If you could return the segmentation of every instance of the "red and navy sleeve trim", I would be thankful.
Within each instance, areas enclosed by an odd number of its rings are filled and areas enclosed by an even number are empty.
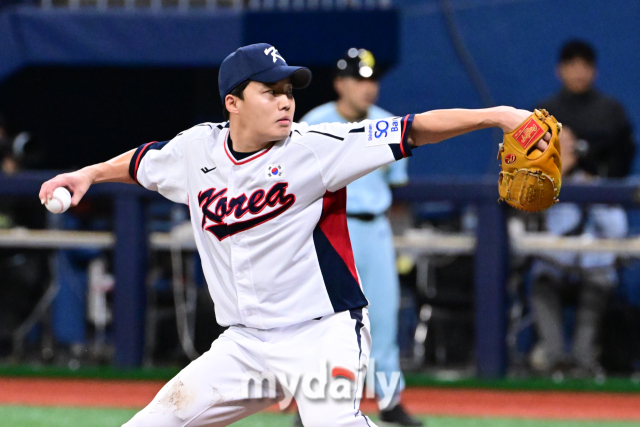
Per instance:
[[[395,160],[400,160],[400,159],[412,156],[412,148],[408,141],[409,139],[409,132],[411,128],[415,114],[410,114],[401,119],[401,139],[400,144],[389,144],[394,156]]]
[[[145,144],[141,145],[135,152],[130,162],[129,169],[129,173],[131,177],[135,182],[139,183],[137,179],[137,173],[142,159],[149,151],[154,149],[158,150],[163,148],[170,141],[165,141],[159,142],[155,141]]]

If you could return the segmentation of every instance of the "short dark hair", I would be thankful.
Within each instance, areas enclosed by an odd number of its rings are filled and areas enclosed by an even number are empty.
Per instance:
[[[592,45],[584,40],[579,40],[571,40],[565,43],[561,49],[558,60],[559,63],[567,62],[577,58],[581,59],[594,66],[596,62],[596,54]]]
[[[245,81],[239,84],[230,91],[229,94],[237,97],[243,100],[244,98],[243,92],[251,81],[252,80],[245,80]],[[223,104],[223,115],[225,119],[225,120],[229,120],[229,113],[226,107],[226,103],[224,99],[222,100]]]

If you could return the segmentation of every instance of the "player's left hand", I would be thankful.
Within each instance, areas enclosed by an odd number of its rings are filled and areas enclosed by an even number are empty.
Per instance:
[[[547,132],[543,138],[536,144],[536,148],[543,152],[545,151],[549,144],[548,144],[551,139],[552,136],[550,132]]]
[[[561,186],[561,175],[562,167],[559,135],[562,128],[561,124],[545,110],[536,110],[532,114],[524,118],[516,128],[505,132],[498,156],[501,161],[501,170],[499,180],[499,188],[500,198],[515,208],[532,212],[544,210],[557,202]],[[511,111],[511,116],[519,120],[522,116],[522,110]],[[545,129],[551,136],[548,142],[543,143]]]
[[[526,110],[513,108],[514,107],[499,107],[500,114],[498,118],[498,124],[501,129],[506,133],[513,131],[516,128],[525,120],[531,116],[532,112]]]
[[[509,107],[505,109],[500,122],[500,128],[506,133],[511,132],[522,124],[522,123],[534,113],[526,110]],[[543,138],[536,144],[536,148],[544,152],[548,146],[548,142],[550,141],[552,136],[550,132],[547,132]]]

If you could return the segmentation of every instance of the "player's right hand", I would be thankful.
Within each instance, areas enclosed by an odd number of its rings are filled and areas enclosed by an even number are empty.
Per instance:
[[[72,194],[71,206],[76,206],[80,201],[89,188],[93,181],[89,173],[83,170],[79,170],[74,172],[61,174],[47,181],[42,185],[39,193],[39,197],[42,204],[48,202],[53,196],[53,191],[59,187],[66,187]]]

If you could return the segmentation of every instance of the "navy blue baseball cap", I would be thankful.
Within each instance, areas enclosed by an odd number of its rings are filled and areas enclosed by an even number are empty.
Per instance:
[[[311,81],[311,72],[308,68],[296,66],[289,66],[284,59],[278,52],[276,48],[266,43],[260,43],[241,47],[225,58],[221,65],[219,72],[219,92],[223,103],[226,96],[237,86],[247,80],[265,83],[274,83],[290,76],[292,86],[297,89],[307,87]]]

